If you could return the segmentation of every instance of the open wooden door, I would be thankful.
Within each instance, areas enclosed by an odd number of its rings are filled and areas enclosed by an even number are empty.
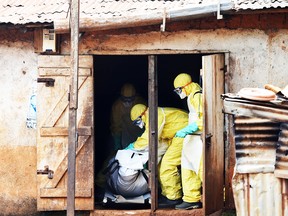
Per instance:
[[[203,131],[204,157],[204,176],[203,180],[204,190],[205,216],[214,213],[219,213],[222,211],[224,203],[224,192],[223,194],[224,186],[224,140],[223,136],[224,130],[224,115],[222,112],[222,105],[221,94],[224,93],[224,54],[219,54],[215,55],[202,56],[203,94],[204,96],[204,127]]]
[[[67,207],[67,169],[68,161],[67,157],[68,149],[68,115],[69,109],[68,105],[70,78],[70,56],[41,55],[38,60],[39,76],[37,90],[37,182],[38,186],[37,207],[38,211],[65,210]],[[76,169],[75,210],[94,210],[94,158],[93,135],[93,56],[79,56],[79,90],[77,116],[78,138],[78,144],[76,154]]]

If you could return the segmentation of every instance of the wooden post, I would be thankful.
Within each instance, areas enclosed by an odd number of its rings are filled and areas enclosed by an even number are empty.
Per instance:
[[[149,117],[149,168],[151,173],[149,182],[151,191],[151,214],[149,215],[154,215],[155,211],[158,206],[158,177],[157,163],[158,147],[158,95],[157,72],[157,56],[148,56],[148,95]]]
[[[68,137],[68,174],[67,197],[67,216],[75,216],[75,192],[76,154],[76,149],[78,137],[77,132],[77,119],[78,97],[78,77],[79,55],[79,0],[71,0],[71,9],[70,7],[71,14],[70,18],[71,30],[71,81],[69,95],[69,125],[68,130],[69,128]]]

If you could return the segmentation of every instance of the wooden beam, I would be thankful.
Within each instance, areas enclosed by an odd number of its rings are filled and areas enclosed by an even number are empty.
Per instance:
[[[35,53],[39,53],[43,52],[43,29],[35,29],[34,32],[34,51]]]
[[[149,116],[149,169],[151,172],[149,185],[151,190],[151,215],[155,215],[154,214],[158,206],[157,199],[158,201],[158,173],[157,169],[158,161],[158,132],[158,98],[157,63],[157,56],[148,56],[148,94]]]
[[[68,146],[68,168],[67,201],[67,216],[75,216],[75,188],[76,158],[77,134],[77,119],[78,97],[78,79],[79,57],[79,0],[71,0],[71,9],[70,7],[71,15],[70,17],[71,21],[71,72],[70,97],[69,98],[69,123]]]

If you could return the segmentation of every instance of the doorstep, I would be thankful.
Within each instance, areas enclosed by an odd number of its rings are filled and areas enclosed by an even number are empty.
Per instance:
[[[152,216],[150,215],[159,216],[179,216],[177,215],[186,216],[203,216],[204,214],[204,210],[202,209],[185,210],[165,209],[159,209],[154,212],[154,214],[151,214],[151,210],[150,209],[138,210],[131,210],[107,209],[94,209],[96,210],[90,212],[90,216],[125,216],[129,215],[142,216]]]

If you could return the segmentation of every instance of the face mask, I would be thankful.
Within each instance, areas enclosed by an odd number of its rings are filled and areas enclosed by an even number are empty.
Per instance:
[[[144,128],[145,124],[142,119],[143,118],[139,117],[134,121],[133,120],[133,124],[141,128],[141,129]]]
[[[137,126],[142,129],[144,128],[145,123],[141,120],[139,124]]]
[[[177,88],[174,89],[175,94],[176,92],[178,96],[182,99],[184,99],[186,96],[185,92],[182,90],[184,87],[179,87]]]
[[[179,95],[180,98],[183,99],[187,96],[186,95],[184,91],[182,91]]]

